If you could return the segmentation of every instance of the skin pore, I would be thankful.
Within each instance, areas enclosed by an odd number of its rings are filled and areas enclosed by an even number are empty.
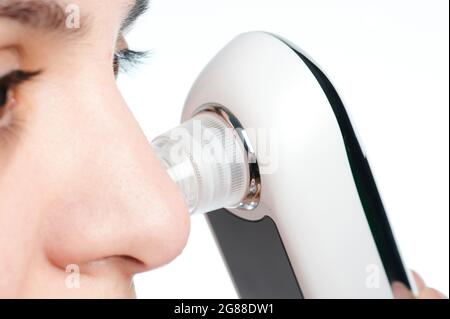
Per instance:
[[[159,163],[144,135],[132,116],[117,87],[115,78],[122,65],[143,54],[128,49],[123,34],[146,8],[147,0],[70,0],[80,11],[80,28],[67,27],[67,4],[60,0],[0,0],[0,291],[0,297],[15,298],[130,298],[135,296],[132,281],[133,275],[162,266],[180,254],[186,243],[190,227],[188,211],[180,194]],[[422,279],[415,274],[421,298],[434,298],[443,297],[439,292],[426,287]],[[405,287],[394,285],[396,297],[413,298],[412,294]],[[74,269],[79,272],[79,286],[67,281]]]
[[[37,0],[0,0],[0,248],[2,256],[0,260],[0,297],[43,298],[102,297],[134,297],[132,278],[134,274],[159,267],[173,260],[184,248],[189,232],[189,216],[181,195],[160,165],[144,135],[129,111],[116,85],[113,61],[119,62],[116,54],[125,47],[122,34],[144,9],[146,1],[124,0],[80,0],[71,2],[79,7],[81,15],[80,29],[68,29],[65,25],[65,5],[63,1]],[[76,265],[80,272],[79,288],[67,284],[69,265]]]

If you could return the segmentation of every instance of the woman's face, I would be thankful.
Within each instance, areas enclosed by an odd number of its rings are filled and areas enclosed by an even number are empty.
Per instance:
[[[116,85],[113,64],[115,53],[125,48],[121,32],[140,11],[143,0],[83,0],[71,1],[74,6],[67,7],[63,2],[46,0],[0,0],[0,291],[0,297],[134,297],[132,276],[136,273],[152,269],[170,261],[180,253],[186,242],[189,229],[188,213],[181,196],[160,165],[148,143],[129,111]],[[77,7],[80,14],[80,29],[76,25]]]

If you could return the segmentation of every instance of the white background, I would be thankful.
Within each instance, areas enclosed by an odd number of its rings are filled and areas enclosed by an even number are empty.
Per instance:
[[[408,266],[420,272],[428,283],[448,295],[449,291],[449,32],[448,0],[376,0],[309,0],[153,0],[151,9],[139,22],[127,38],[132,49],[152,50],[152,55],[148,62],[137,71],[120,78],[120,85],[132,111],[150,139],[178,124],[184,101],[193,82],[206,63],[229,41],[239,33],[255,30],[264,30],[279,34],[295,43],[309,54],[329,76],[341,94],[358,130],[367,153],[401,250]],[[182,255],[169,265],[136,277],[138,298],[233,298],[237,296],[203,216],[194,216],[192,220],[192,232],[187,246]]]

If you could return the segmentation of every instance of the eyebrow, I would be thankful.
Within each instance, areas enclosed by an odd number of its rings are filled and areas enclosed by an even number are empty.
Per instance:
[[[60,33],[72,33],[80,29],[71,29],[66,27],[66,21],[67,15],[64,7],[55,1],[31,0],[13,0],[0,4],[0,18],[7,18],[13,20],[30,27],[36,29],[48,31],[57,31]]]
[[[0,18],[6,18],[14,20],[22,24],[36,29],[64,34],[69,34],[80,33],[80,29],[86,29],[86,27],[80,28],[68,28],[66,25],[67,16],[71,13],[66,13],[66,7],[54,0],[47,1],[41,0],[20,0],[4,1],[0,0]],[[129,28],[148,8],[149,0],[135,0],[121,26],[121,32]],[[85,22],[89,18],[85,16],[81,16],[80,20]],[[88,24],[83,22],[83,25]]]
[[[128,13],[128,15],[124,20],[122,24],[121,31],[127,30],[129,28],[133,25],[136,20],[148,10],[149,6],[149,0],[135,0],[135,1]]]

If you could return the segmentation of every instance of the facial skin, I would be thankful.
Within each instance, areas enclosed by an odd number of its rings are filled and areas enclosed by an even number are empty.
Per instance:
[[[0,78],[15,71],[40,72],[28,81],[9,87],[6,100],[0,108],[0,297],[16,298],[133,297],[132,276],[137,273],[150,270],[168,263],[180,253],[186,244],[189,230],[189,219],[186,206],[176,187],[162,168],[143,134],[128,109],[116,85],[113,69],[114,52],[124,43],[120,41],[121,27],[135,0],[83,0],[71,1],[79,6],[81,14],[81,29],[61,31],[55,26],[40,20],[26,19],[19,20],[2,16],[2,7],[13,4],[37,4],[39,0],[0,0]],[[79,289],[66,286],[66,266],[76,264],[81,272]],[[0,105],[2,101],[2,87],[0,82]]]

